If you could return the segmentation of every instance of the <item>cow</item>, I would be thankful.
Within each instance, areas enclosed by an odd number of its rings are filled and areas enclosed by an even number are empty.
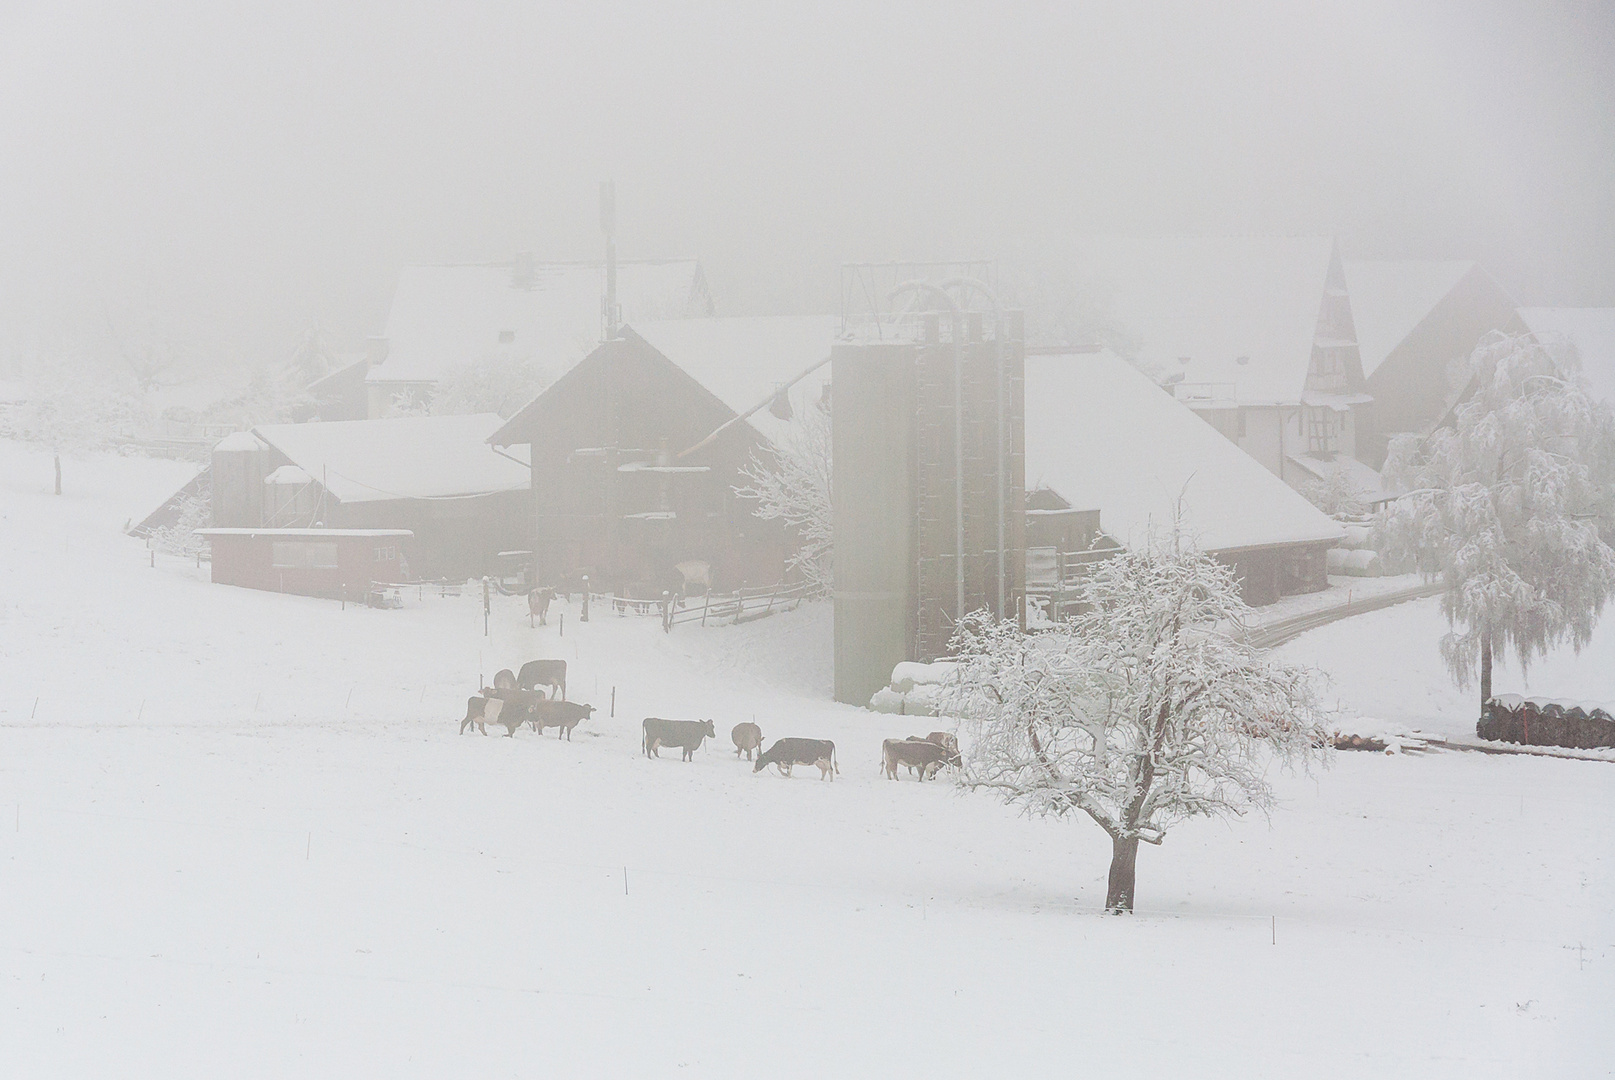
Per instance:
[[[754,764],[754,773],[762,771],[768,764],[774,764],[782,776],[789,778],[795,765],[815,765],[821,770],[821,780],[828,779],[832,781],[839,770],[836,760],[834,743],[829,740],[819,740],[800,738],[783,738],[775,741],[766,752],[759,754]]]
[[[541,700],[530,706],[528,715],[534,729],[541,733],[547,727],[558,727],[558,740],[563,736],[571,742],[571,730],[576,724],[590,716],[595,709],[590,705],[560,701]]]
[[[743,751],[747,760],[752,761],[754,751],[760,751],[763,736],[760,727],[752,722],[743,722],[732,729],[731,737],[736,749],[737,759]]]
[[[706,738],[715,738],[715,729],[712,720],[672,720],[657,718],[646,718],[643,722],[643,749],[646,757],[659,757],[659,750],[662,746],[682,748],[682,761],[693,761],[693,754]]]
[[[550,696],[554,697],[557,689],[561,700],[566,700],[566,661],[543,659],[526,662],[521,668],[517,681],[518,688],[529,691],[539,686],[550,687]]]
[[[483,735],[487,734],[486,725],[493,722],[507,728],[507,737],[513,737],[515,730],[528,719],[524,710],[490,692],[485,695],[480,695],[469,698],[466,718],[461,722],[460,733],[464,733],[467,727],[474,725]]]
[[[936,744],[948,750],[956,756],[959,751],[959,744],[956,736],[949,732],[935,731],[925,736],[925,740]]]
[[[499,687],[485,688],[481,691],[485,698],[496,698],[504,702],[502,723],[509,721],[519,727],[522,722],[533,723],[536,730],[534,711],[536,707],[550,699],[541,691]]]
[[[509,669],[502,669],[494,675],[493,686],[498,689],[517,689],[517,678],[514,672]]]
[[[882,770],[887,779],[898,780],[897,771],[899,765],[906,765],[912,770],[917,769],[921,782],[931,778],[945,765],[956,765],[960,762],[957,753],[927,739],[910,738],[901,740],[886,739],[882,744]]]
[[[539,625],[547,625],[547,612],[550,604],[555,598],[555,589],[548,587],[534,587],[528,594],[529,613],[536,618]]]

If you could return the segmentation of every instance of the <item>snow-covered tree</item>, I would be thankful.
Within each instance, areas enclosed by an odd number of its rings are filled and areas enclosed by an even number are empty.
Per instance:
[[[1273,659],[1243,639],[1245,608],[1231,569],[1173,540],[1143,551],[1124,551],[1097,567],[1085,588],[1087,605],[1079,616],[1056,631],[1029,635],[982,612],[964,620],[954,640],[961,675],[943,710],[961,716],[969,734],[963,783],[994,791],[1036,815],[1086,814],[1106,832],[1113,844],[1105,908],[1119,914],[1133,910],[1138,844],[1160,844],[1172,824],[1196,816],[1230,817],[1274,806],[1268,770],[1326,754],[1328,744],[1315,707],[1312,672]]]
[[[489,354],[463,364],[454,370],[432,400],[431,411],[435,414],[449,415],[492,412],[507,419],[539,394],[550,382],[540,365],[530,357],[500,352]]]
[[[762,520],[778,520],[796,533],[799,545],[790,560],[790,566],[800,571],[812,591],[828,595],[833,589],[833,536],[831,502],[832,460],[830,415],[826,406],[818,405],[795,414],[786,433],[772,449],[752,457],[741,473],[750,483],[734,489],[737,496],[757,501],[755,515]]]
[[[1478,660],[1482,709],[1490,697],[1493,653],[1512,649],[1523,670],[1536,658],[1566,641],[1578,650],[1589,641],[1604,604],[1615,594],[1615,553],[1608,544],[1615,425],[1609,405],[1592,400],[1584,388],[1575,349],[1562,340],[1497,333],[1481,343],[1471,358],[1473,395],[1455,410],[1452,421],[1423,438],[1403,437],[1393,441],[1384,474],[1408,491],[1384,510],[1378,529],[1392,558],[1411,558],[1427,576],[1444,578],[1443,610],[1451,628],[1441,642],[1441,653],[1457,685],[1467,687]]]
[[[1337,464],[1322,478],[1308,478],[1298,489],[1303,496],[1321,511],[1332,516],[1358,516],[1367,512],[1368,507],[1356,490],[1344,465]]]

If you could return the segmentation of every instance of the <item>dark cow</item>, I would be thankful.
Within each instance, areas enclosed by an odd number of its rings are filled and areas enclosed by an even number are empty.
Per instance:
[[[518,684],[516,674],[509,669],[502,669],[494,676],[493,686],[498,689],[516,689]]]
[[[715,729],[712,720],[672,720],[657,718],[646,718],[643,722],[643,749],[647,757],[659,757],[659,748],[663,746],[682,748],[682,761],[692,761],[694,752],[706,738],[715,738]]]
[[[468,726],[475,726],[482,734],[487,735],[486,725],[491,722],[507,727],[507,737],[513,737],[515,731],[527,718],[525,710],[495,695],[492,690],[485,695],[474,696],[468,699],[467,715],[460,725],[460,733],[463,734]]]
[[[760,751],[763,737],[760,727],[752,722],[744,722],[735,726],[732,730],[731,736],[735,746],[737,759],[743,751],[748,762],[752,760],[754,751]]]
[[[531,723],[536,727],[534,711],[539,705],[550,700],[543,692],[538,691],[499,687],[485,688],[481,691],[484,697],[499,699],[505,703],[502,713],[501,723],[509,722],[519,727],[521,723]]]
[[[566,661],[543,659],[526,662],[521,668],[517,681],[518,687],[523,690],[530,690],[540,686],[549,686],[551,697],[558,689],[560,700],[566,700]]]
[[[930,733],[923,737],[917,736],[908,736],[909,741],[924,741],[943,747],[956,757],[958,756],[959,748],[957,737],[948,732],[936,731]],[[917,771],[914,764],[905,762],[911,775]],[[951,761],[946,763],[958,767],[958,762]]]
[[[882,745],[882,770],[888,779],[898,780],[897,771],[899,765],[905,765],[918,772],[921,782],[931,778],[945,765],[959,765],[958,753],[927,739],[910,738],[901,740],[886,739]]]
[[[555,599],[555,589],[547,587],[532,589],[528,594],[528,600],[530,612],[537,620],[540,625],[547,625],[547,613],[550,603]]]
[[[782,775],[789,778],[795,765],[815,765],[821,770],[821,780],[828,779],[832,781],[839,771],[835,755],[835,747],[833,741],[799,738],[783,738],[775,741],[766,752],[759,754],[754,764],[754,773],[773,763]]]
[[[558,727],[558,740],[563,736],[571,742],[571,730],[576,724],[590,716],[595,709],[590,705],[560,701],[540,700],[529,707],[529,717],[534,729],[541,733],[547,727]]]

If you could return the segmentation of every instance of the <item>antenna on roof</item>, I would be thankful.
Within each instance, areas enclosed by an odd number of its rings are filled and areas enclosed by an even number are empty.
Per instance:
[[[600,215],[601,227],[606,239],[606,271],[605,294],[602,302],[603,340],[615,339],[620,323],[620,311],[617,300],[615,233],[615,195],[614,180],[605,180],[600,185]]]

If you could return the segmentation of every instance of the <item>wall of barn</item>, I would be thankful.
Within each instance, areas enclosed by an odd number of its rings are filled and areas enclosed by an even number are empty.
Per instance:
[[[527,499],[523,490],[452,499],[412,499],[327,505],[324,524],[331,528],[410,529],[415,536],[404,544],[410,578],[446,578],[458,580],[495,573],[497,552],[526,548],[529,534],[526,521]]]
[[[1210,553],[1217,561],[1232,568],[1239,583],[1242,600],[1252,607],[1267,606],[1286,596],[1319,591],[1327,588],[1327,552],[1329,541],[1220,551]]]
[[[211,536],[211,579],[215,583],[262,590],[362,602],[374,583],[400,580],[400,538],[333,537],[328,540],[278,537],[271,534],[252,536]],[[326,542],[336,546],[336,567],[276,567],[273,548],[276,543]]]

